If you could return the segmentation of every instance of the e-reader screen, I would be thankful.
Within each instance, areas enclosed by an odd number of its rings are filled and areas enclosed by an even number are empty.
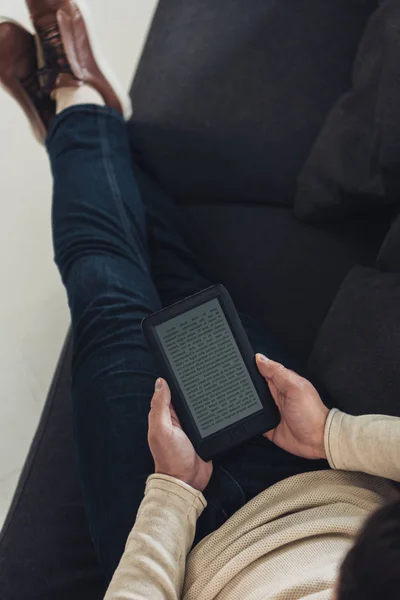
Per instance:
[[[155,330],[187,403],[202,438],[209,436],[262,410],[262,404],[218,299],[214,299],[156,326]]]

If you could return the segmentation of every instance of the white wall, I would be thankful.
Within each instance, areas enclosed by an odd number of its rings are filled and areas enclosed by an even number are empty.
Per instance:
[[[24,116],[16,103],[0,89],[0,362],[0,527],[9,504],[38,421],[69,322],[69,317],[64,292],[53,262],[50,225],[51,181],[46,152],[33,138]],[[157,0],[88,0],[104,50],[121,81],[128,88]],[[19,20],[29,27],[29,19],[23,0],[0,0],[0,14]]]

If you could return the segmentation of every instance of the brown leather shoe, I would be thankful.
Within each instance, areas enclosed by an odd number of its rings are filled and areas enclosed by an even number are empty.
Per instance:
[[[120,90],[120,86],[104,61],[99,55],[98,46],[94,38],[89,12],[83,0],[26,0],[37,35],[38,61],[42,88],[52,95],[55,90],[64,87],[77,87],[83,84],[89,84],[99,92],[107,105],[116,109],[128,120],[131,115],[131,103],[127,94]]]
[[[35,39],[27,30],[15,22],[4,18],[0,18],[0,83],[10,95],[14,97],[21,106],[29,120],[36,138],[43,144],[50,120],[55,114],[55,104],[50,98],[42,95],[37,74],[37,65]]]

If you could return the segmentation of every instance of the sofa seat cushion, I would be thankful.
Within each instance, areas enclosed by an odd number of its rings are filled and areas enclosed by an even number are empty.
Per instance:
[[[345,224],[316,227],[297,221],[292,215],[291,210],[272,206],[206,206],[184,205],[184,210],[193,224],[192,241],[197,252],[210,272],[214,282],[225,284],[240,308],[258,318],[268,331],[299,359],[307,360],[319,328],[327,314],[341,284],[350,269],[356,264],[373,265],[378,251],[388,226],[388,219],[383,217],[372,222],[366,220],[350,221]]]

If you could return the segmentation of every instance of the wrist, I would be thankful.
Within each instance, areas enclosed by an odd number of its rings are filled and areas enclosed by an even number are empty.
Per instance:
[[[189,478],[191,479],[182,479],[182,481],[191,487],[195,490],[200,492],[203,493],[208,485],[208,481],[201,481],[201,479],[193,478]]]
[[[208,482],[203,486],[201,481],[198,481],[196,477],[192,477],[181,474],[174,472],[166,472],[166,470],[156,468],[155,473],[156,474],[165,476],[170,477],[179,481],[189,486],[195,490],[200,492],[204,491],[206,487]]]
[[[321,416],[321,424],[319,433],[315,442],[314,449],[315,459],[322,459],[327,460],[327,455],[325,447],[325,433],[326,425],[328,418],[330,412],[328,408],[324,406],[323,412]]]
[[[209,482],[209,479],[206,479],[200,475],[200,476],[194,475],[196,476],[181,476],[175,477],[195,490],[201,492],[202,494],[206,488]]]

